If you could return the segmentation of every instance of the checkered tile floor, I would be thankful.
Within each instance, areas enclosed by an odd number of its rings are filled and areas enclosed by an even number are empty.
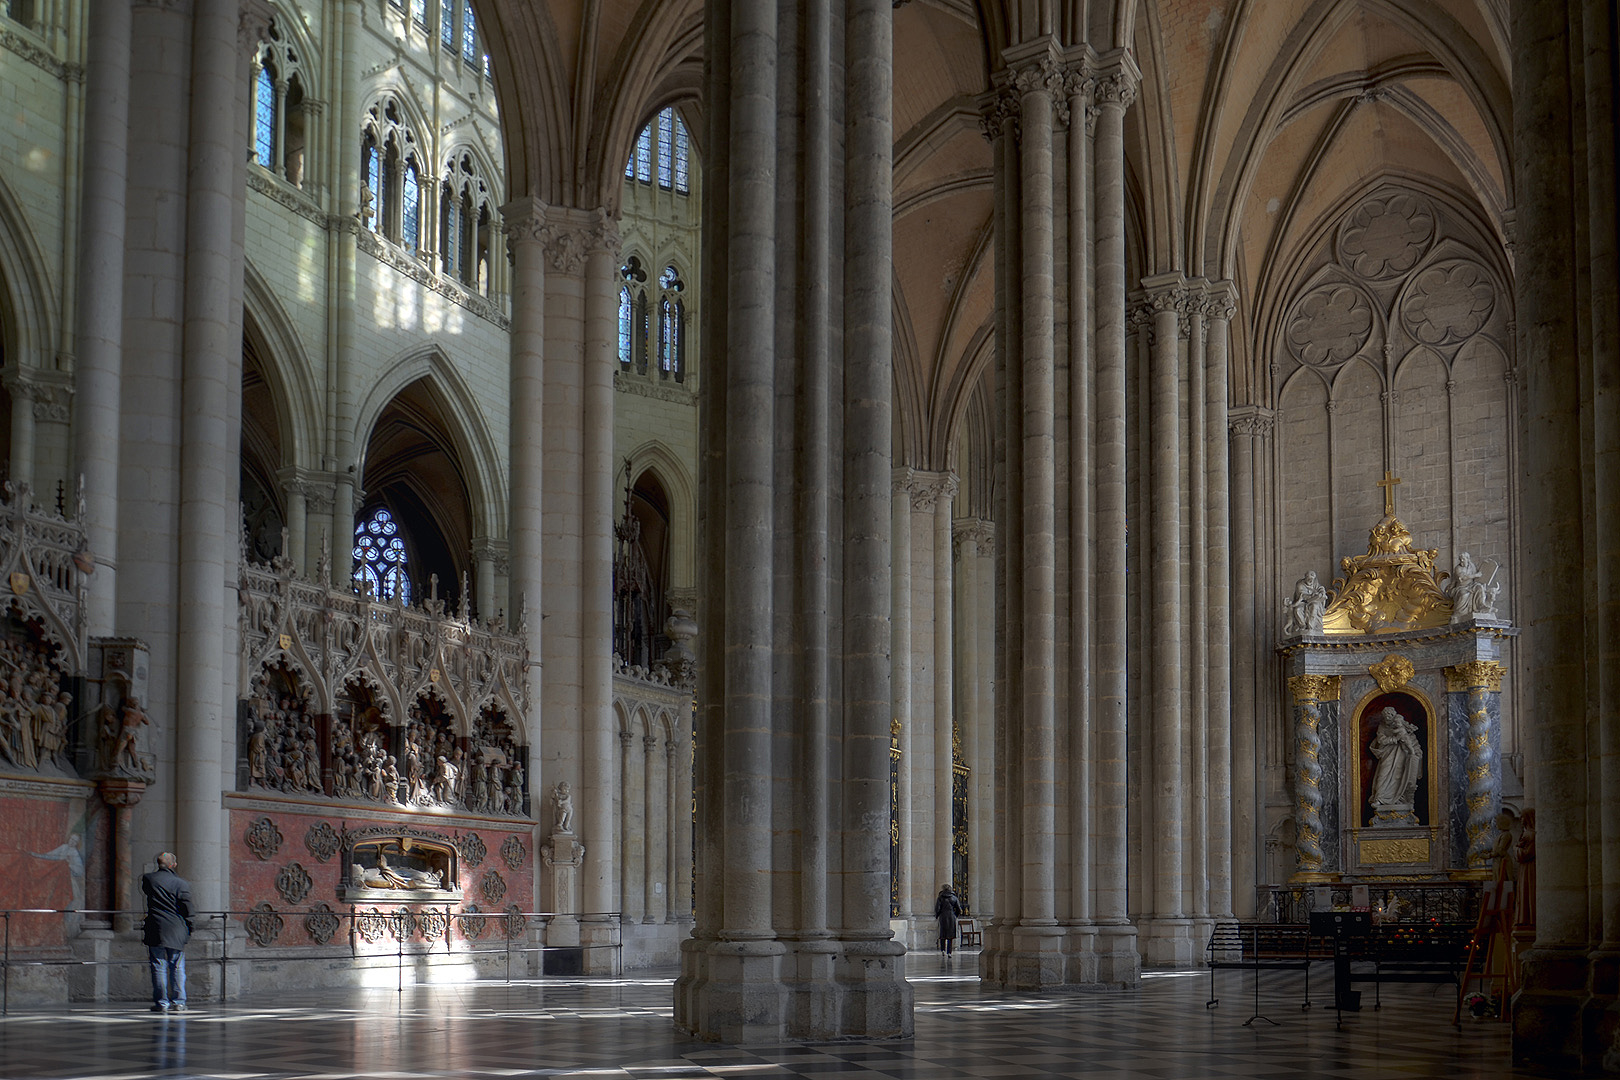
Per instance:
[[[1529,1076],[1511,1070],[1506,1025],[1466,1020],[1460,1032],[1450,1026],[1450,988],[1425,985],[1385,986],[1382,1010],[1355,1012],[1337,1029],[1326,977],[1313,979],[1316,1007],[1302,1012],[1299,975],[1272,971],[1262,977],[1260,1008],[1279,1025],[1243,1025],[1254,1011],[1248,973],[1220,972],[1220,1007],[1207,1010],[1208,974],[1148,974],[1137,992],[1032,995],[986,992],[974,977],[976,955],[950,960],[922,953],[907,960],[917,1003],[915,1039],[874,1043],[725,1046],[687,1040],[671,1029],[673,972],[611,980],[562,979],[410,989],[305,992],[222,1004],[194,1001],[189,1013],[158,1017],[131,1006],[83,1005],[55,1011],[21,1010],[0,1021],[0,1077],[117,1080],[207,1077],[223,1080],[494,1078],[534,1077],[631,1078],[849,1076],[954,1080],[958,1078],[1085,1077],[1089,1080],[1324,1077],[1345,1080],[1441,1076],[1451,1080]]]

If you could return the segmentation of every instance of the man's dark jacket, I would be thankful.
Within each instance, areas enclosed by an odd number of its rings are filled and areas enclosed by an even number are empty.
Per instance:
[[[159,946],[172,949],[183,949],[192,933],[191,920],[193,912],[190,888],[187,881],[171,870],[161,868],[143,875],[141,886],[147,905],[143,941],[148,946]]]

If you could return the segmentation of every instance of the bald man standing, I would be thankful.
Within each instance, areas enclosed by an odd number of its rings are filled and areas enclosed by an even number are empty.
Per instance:
[[[171,852],[160,852],[156,858],[157,869],[143,875],[141,885],[146,901],[146,914],[143,939],[149,950],[153,999],[152,1012],[186,1011],[185,966],[184,948],[191,935],[193,910],[189,883],[176,873],[177,857]]]

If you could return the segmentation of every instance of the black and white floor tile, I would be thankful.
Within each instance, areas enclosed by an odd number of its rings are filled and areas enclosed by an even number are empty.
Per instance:
[[[1280,971],[1262,974],[1259,1010],[1277,1024],[1243,1024],[1256,1012],[1249,973],[1219,973],[1220,1004],[1208,1010],[1209,973],[1149,973],[1136,992],[1021,994],[981,990],[971,952],[949,960],[922,953],[907,960],[916,998],[916,1037],[887,1042],[729,1046],[692,1041],[671,1028],[673,971],[608,980],[565,978],[424,988],[283,993],[225,1004],[194,1001],[187,1014],[155,1015],[133,1005],[76,1005],[57,1010],[21,1009],[0,1020],[0,1078],[291,1080],[295,1078],[403,1080],[456,1077],[480,1080],[538,1077],[668,1080],[690,1077],[861,1077],[900,1080],[986,1080],[1029,1077],[1162,1080],[1322,1077],[1337,1080],[1432,1077],[1460,1080],[1530,1076],[1511,1069],[1507,1025],[1466,1019],[1460,1030],[1451,1026],[1453,990],[1424,984],[1386,985],[1379,1010],[1368,1008],[1337,1021],[1325,975],[1313,980],[1314,1007],[1303,1011],[1300,975]]]

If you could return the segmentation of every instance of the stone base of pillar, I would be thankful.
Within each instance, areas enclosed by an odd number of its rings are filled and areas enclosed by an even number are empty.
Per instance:
[[[995,928],[986,934],[986,944],[980,958],[980,976],[985,985],[1007,990],[1039,990],[1067,985],[1068,966],[1065,955],[1064,942],[1067,932],[1066,928],[1054,925],[1020,926]]]
[[[614,917],[586,917],[579,920],[579,933],[582,956],[583,974],[595,976],[617,976],[622,974],[622,952],[619,946],[619,930]]]
[[[1066,982],[1072,985],[1089,986],[1098,984],[1098,964],[1096,955],[1097,927],[1088,924],[1067,927],[1064,948],[1067,965]]]
[[[1196,949],[1203,944],[1194,942],[1194,921],[1189,918],[1151,918],[1144,922],[1142,928],[1142,940],[1143,962],[1151,966],[1188,967],[1192,965],[1196,954]]]
[[[1198,914],[1193,917],[1191,932],[1195,957],[1202,957],[1207,953],[1208,945],[1216,924],[1216,920],[1213,916],[1206,914]]]
[[[1514,1062],[1555,1071],[1578,1072],[1586,1065],[1582,1018],[1590,995],[1588,988],[1588,960],[1584,949],[1534,949],[1523,954],[1522,986],[1514,998],[1512,1012],[1512,1045]]]
[[[1142,963],[1138,945],[1138,933],[1136,927],[1128,923],[1098,925],[1093,949],[1097,965],[1096,979],[1099,986],[1135,989],[1139,985]]]
[[[834,983],[837,993],[836,1030],[794,1032],[794,1037],[807,1039],[834,1038],[910,1038],[914,1033],[914,991],[905,976],[906,949],[900,942],[889,940],[844,942],[833,962]]]
[[[85,927],[72,941],[73,958],[81,964],[69,971],[71,999],[75,1001],[109,1001],[110,973],[111,969],[107,962],[111,957],[113,944],[117,934],[104,924],[98,927]]]
[[[1620,955],[1609,946],[1589,954],[1588,997],[1583,1007],[1582,1026],[1583,1055],[1587,1068],[1611,1072],[1620,1071]]]
[[[675,1025],[700,1039],[736,1044],[776,1041],[797,1036],[788,1030],[788,991],[780,976],[786,945],[776,940],[744,941],[694,939],[683,950],[683,972],[677,986]]]

